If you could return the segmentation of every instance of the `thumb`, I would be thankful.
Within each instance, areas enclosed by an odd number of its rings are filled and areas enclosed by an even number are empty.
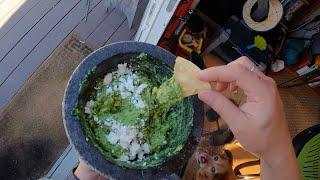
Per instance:
[[[198,94],[199,99],[203,101],[203,102],[207,104],[211,107],[221,116],[223,120],[225,120],[228,125],[231,126],[235,123],[235,119],[237,119],[242,116],[242,114],[243,112],[230,101],[230,100],[220,93],[216,91],[210,90],[206,90],[201,92]]]

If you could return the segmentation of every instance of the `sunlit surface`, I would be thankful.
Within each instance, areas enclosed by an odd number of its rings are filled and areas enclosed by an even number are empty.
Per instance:
[[[19,9],[27,0],[0,0],[0,28],[2,28],[6,23]]]

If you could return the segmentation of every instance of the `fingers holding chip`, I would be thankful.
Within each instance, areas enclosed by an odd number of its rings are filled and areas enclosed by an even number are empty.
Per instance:
[[[197,78],[199,71],[201,71],[200,68],[191,62],[181,57],[177,57],[176,62],[174,68],[174,73],[173,78],[179,83],[181,90],[181,95],[182,97],[186,97],[197,94],[201,91],[211,89],[210,83],[202,81]]]

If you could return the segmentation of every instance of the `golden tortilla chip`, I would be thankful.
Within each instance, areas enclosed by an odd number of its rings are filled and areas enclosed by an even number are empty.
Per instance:
[[[176,81],[180,84],[181,92],[181,96],[183,97],[187,97],[192,95],[197,94],[201,91],[208,89],[211,89],[210,83],[201,81],[197,78],[198,73],[200,70],[200,68],[191,62],[181,57],[176,57],[176,62],[174,68],[174,74],[173,76]]]

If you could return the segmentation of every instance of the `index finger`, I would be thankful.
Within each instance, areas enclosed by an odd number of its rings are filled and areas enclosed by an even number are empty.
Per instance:
[[[242,89],[246,92],[252,92],[261,94],[264,90],[265,88],[265,84],[263,81],[256,73],[252,72],[245,67],[239,64],[233,64],[229,65],[212,67],[199,72],[198,78],[203,81],[210,82],[216,81],[219,82],[236,82],[236,85]]]

